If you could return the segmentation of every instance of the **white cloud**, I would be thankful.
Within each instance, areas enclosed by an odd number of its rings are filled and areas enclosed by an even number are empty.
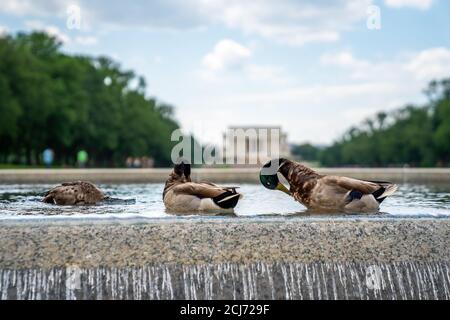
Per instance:
[[[79,0],[78,4],[81,9],[83,25],[101,25],[104,31],[106,25],[120,27],[137,27],[153,29],[174,30],[180,30],[204,28],[211,25],[224,25],[229,28],[239,30],[246,34],[256,35],[281,43],[293,45],[301,45],[312,42],[330,42],[339,40],[341,33],[352,28],[359,23],[361,27],[365,27],[366,12],[368,5],[372,4],[373,0],[325,0],[321,1],[307,0],[281,0],[277,1],[269,0],[252,1],[230,0],[158,0],[150,1],[138,0],[131,2],[112,0],[107,2]],[[27,14],[33,16],[64,16],[69,0],[60,2],[55,0],[39,1],[23,0],[19,4],[12,0],[4,0],[6,5],[0,8],[0,12],[19,15]]]
[[[345,71],[349,78],[353,80],[366,81],[378,81],[381,79],[392,81],[396,81],[404,72],[402,63],[401,59],[375,62],[354,57],[352,53],[348,51],[341,51],[343,52],[325,53],[320,58],[320,63],[324,66],[329,68],[332,67],[338,67]]]
[[[320,58],[320,62],[325,65],[337,66],[341,67],[360,68],[366,67],[370,64],[367,61],[359,60],[353,57],[351,53],[347,51],[335,53],[327,53],[323,54]]]
[[[55,38],[65,44],[69,43],[71,40],[69,36],[63,32],[57,27],[52,25],[47,25],[43,22],[38,20],[32,20],[30,21],[26,21],[25,24],[27,28],[34,30],[42,31]]]
[[[255,64],[252,60],[253,53],[250,48],[229,39],[223,39],[216,44],[212,50],[203,57],[202,62],[203,70],[199,71],[203,80],[214,81],[232,81],[238,79],[245,80],[249,80],[253,82],[280,83],[285,83],[287,79],[283,67],[272,65],[265,65]]]
[[[373,62],[356,58],[349,52],[326,53],[321,56],[320,61],[325,66],[335,66],[349,71],[350,77],[354,79],[367,80],[376,80],[382,78],[386,80],[402,82],[400,79],[411,82],[411,78],[416,79],[421,83],[436,79],[450,76],[450,49],[442,47],[426,49],[415,53],[411,53],[406,57],[398,57],[394,60]]]
[[[425,80],[437,79],[444,77],[450,77],[450,50],[443,47],[433,48],[425,50],[415,55],[407,64],[405,68],[409,71],[412,72],[416,79]]]
[[[82,46],[91,46],[97,44],[98,40],[95,36],[81,36],[79,35],[72,38],[67,34],[62,31],[57,27],[53,25],[46,25],[43,21],[37,20],[30,20],[25,22],[25,26],[29,29],[38,31],[42,31],[54,37],[61,42],[66,45],[70,44],[74,44]]]
[[[205,55],[203,59],[203,66],[212,71],[218,71],[238,68],[242,66],[245,60],[247,60],[251,55],[251,51],[246,47],[232,40],[228,39],[225,39],[218,42],[214,47],[212,51]]]
[[[293,45],[301,45],[311,42],[328,42],[338,40],[342,31],[347,30],[353,26],[353,24],[366,18],[366,9],[373,1],[367,0],[311,1],[272,1],[268,0],[260,1],[222,1],[213,2],[207,9],[210,16],[230,27],[239,29],[248,34],[254,34],[283,43]]]
[[[96,37],[90,36],[76,36],[74,39],[75,43],[84,46],[89,46],[97,44],[98,41]]]
[[[221,134],[227,125],[238,123],[280,124],[289,132],[291,141],[310,141],[325,143],[340,135],[345,129],[377,111],[401,106],[407,102],[421,102],[421,91],[432,78],[450,75],[449,48],[433,48],[385,60],[373,59],[357,56],[348,51],[326,53],[320,57],[319,62],[308,51],[288,48],[290,52],[280,55],[278,50],[282,49],[268,45],[261,38],[284,44],[299,45],[315,42],[330,42],[339,40],[343,33],[354,28],[366,29],[366,10],[368,5],[377,2],[369,0],[301,0],[262,0],[258,1],[218,0],[155,0],[151,1],[137,0],[130,3],[112,0],[107,2],[78,0],[82,15],[82,27],[89,21],[97,36],[103,32],[108,32],[108,27],[168,30],[205,30],[212,25],[216,32],[224,27],[243,33],[233,39],[246,39],[241,43],[228,39],[219,42],[202,58],[197,58],[202,70],[215,77],[214,81],[192,81],[191,75],[181,60],[178,85],[167,87],[158,77],[158,68],[151,69],[160,61],[159,55],[152,59],[156,53],[163,55],[165,64],[170,64],[172,57],[162,51],[155,52],[147,47],[133,52],[137,57],[135,61],[120,50],[120,58],[134,69],[147,74],[152,92],[169,100],[177,106],[177,115],[181,117],[183,126],[199,123],[198,119],[191,116],[195,110],[209,121],[208,135],[221,140]],[[51,17],[53,24],[56,18],[63,26],[67,1],[61,3],[55,0],[40,1],[26,0],[20,2],[1,0],[0,13],[26,15],[26,19],[44,20],[43,16]],[[39,27],[66,39],[72,45],[94,45],[98,39],[77,30],[67,31],[41,23]],[[385,0],[387,5],[393,7],[407,6],[426,9],[432,5],[431,1],[403,1]],[[265,63],[259,59],[281,59],[291,60]],[[293,54],[298,54],[298,59],[305,59],[306,63],[293,61]],[[266,49],[271,50],[263,55],[258,53]],[[172,78],[170,70],[163,75]],[[252,42],[266,47],[251,46]],[[349,43],[353,47],[359,43]]]
[[[257,90],[251,92],[235,93],[230,90],[225,90],[221,95],[209,95],[206,89],[204,96],[189,104],[183,110],[179,110],[181,118],[185,119],[183,125],[187,125],[200,138],[220,144],[221,134],[225,130],[227,125],[252,125],[256,123],[262,125],[281,125],[283,129],[289,132],[289,140],[292,142],[311,141],[315,143],[329,143],[344,132],[347,128],[358,123],[378,110],[387,108],[400,94],[403,98],[409,94],[395,84],[379,82],[375,83],[332,85],[296,85],[285,89]],[[196,126],[196,121],[187,116],[193,112],[201,113],[204,118],[208,120],[208,128],[204,131]],[[239,113],[239,117],[233,116]]]
[[[70,41],[70,37],[61,31],[58,27],[54,26],[46,26],[44,30],[47,33],[55,37],[63,43],[69,43]]]
[[[421,93],[430,80],[450,77],[450,49],[438,47],[396,56],[387,60],[372,60],[358,58],[349,51],[335,52],[323,54],[320,58],[321,65],[316,72],[330,75],[332,82],[300,84],[292,78],[284,84],[259,87],[251,86],[253,82],[241,82],[241,77],[235,77],[234,88],[232,81],[220,86],[220,90],[213,92],[215,84],[210,82],[202,83],[203,96],[193,100],[192,104],[184,101],[189,107],[186,112],[192,113],[195,108],[210,120],[207,132],[199,131],[194,133],[202,137],[207,135],[209,140],[220,143],[221,134],[228,124],[281,124],[289,133],[291,141],[311,141],[315,143],[328,143],[340,136],[351,126],[357,124],[381,110],[390,110],[401,107],[407,103],[423,103],[427,98]],[[284,70],[275,68],[267,70],[268,78],[273,77],[271,71],[280,72]],[[221,117],[215,116],[220,109],[228,112]],[[242,68],[242,74],[251,69],[249,63]],[[239,83],[246,83],[248,87],[239,91]],[[239,120],[228,115],[237,113],[240,115]],[[195,121],[185,120],[195,129]],[[259,70],[254,72],[257,79]]]
[[[390,7],[398,8],[407,7],[417,8],[418,9],[425,10],[431,7],[433,0],[385,0],[385,4]]]
[[[23,16],[27,15],[36,16],[60,15],[64,14],[66,8],[69,4],[71,0],[49,0],[45,1],[27,0],[2,0],[0,8],[0,13],[10,14],[19,16]]]
[[[261,92],[246,94],[224,100],[235,103],[251,103],[273,105],[277,105],[289,103],[293,103],[304,108],[309,108],[318,104],[335,101],[334,104],[339,104],[339,100],[343,103],[346,99],[348,101],[356,97],[366,97],[369,95],[391,94],[397,92],[399,88],[396,84],[380,82],[375,82],[371,83],[362,83],[335,85],[314,85],[296,86],[292,88],[278,90],[267,92]]]
[[[8,0],[4,0],[1,5],[0,8],[0,12],[8,14],[19,15],[17,16],[22,16],[26,14],[32,13],[32,7],[33,9],[32,2],[30,1],[20,1]]]

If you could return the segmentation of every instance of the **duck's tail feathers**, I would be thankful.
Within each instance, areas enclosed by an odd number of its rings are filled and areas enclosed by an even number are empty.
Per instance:
[[[212,199],[217,206],[224,209],[229,209],[234,208],[237,204],[242,195],[234,191],[235,192],[228,190],[223,193],[213,198]]]
[[[389,182],[375,181],[370,181],[380,185],[380,189],[379,189],[372,193],[372,194],[379,203],[382,203],[386,197],[390,196],[396,192],[398,188],[398,185]]]

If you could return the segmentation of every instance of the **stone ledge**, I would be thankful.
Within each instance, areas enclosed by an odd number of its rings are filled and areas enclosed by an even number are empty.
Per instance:
[[[82,268],[99,267],[134,267],[152,264],[178,264],[187,265],[215,263],[238,263],[275,262],[298,263],[333,262],[352,262],[377,263],[450,261],[450,219],[380,219],[366,220],[362,219],[322,220],[293,219],[286,221],[256,222],[252,221],[201,221],[130,223],[86,223],[82,224],[16,223],[0,223],[0,269],[40,268],[45,269],[75,265]]]
[[[0,170],[0,183],[59,183],[63,181],[82,180],[89,180],[96,183],[135,183],[151,182],[158,183],[164,182],[172,169],[160,169],[8,169]],[[318,168],[317,171],[324,174],[341,175],[362,179],[375,180],[386,180],[396,182],[450,182],[450,168],[333,168]],[[193,169],[192,175],[194,180],[209,180],[217,182],[259,183],[259,169],[255,168],[233,168],[227,169],[209,168]]]

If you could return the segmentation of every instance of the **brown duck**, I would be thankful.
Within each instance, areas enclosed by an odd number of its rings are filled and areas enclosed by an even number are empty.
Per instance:
[[[95,185],[90,182],[84,181],[78,181],[74,182],[70,182],[64,183],[46,192],[42,201],[46,203],[50,203],[60,205],[88,205],[95,204],[107,198],[102,191],[98,189]]]
[[[236,187],[221,187],[209,182],[201,182],[197,183],[191,181],[191,165],[187,163],[182,162],[175,165],[173,170],[166,182],[163,194],[163,200],[166,208],[171,211],[183,212],[202,211],[218,211],[232,212],[242,195],[236,192]]]
[[[292,196],[296,200],[311,210],[341,211],[352,212],[377,212],[380,205],[386,197],[390,196],[397,190],[398,186],[390,182],[372,181],[365,181],[341,176],[323,175],[319,174],[313,170],[299,163],[285,159],[271,160],[262,167],[260,174],[260,180],[264,187],[274,190],[279,190]],[[279,181],[278,174],[281,174],[288,182],[290,186],[289,190]]]

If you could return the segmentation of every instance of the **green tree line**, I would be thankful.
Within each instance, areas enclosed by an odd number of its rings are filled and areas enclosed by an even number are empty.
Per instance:
[[[318,148],[308,144],[299,145],[294,147],[293,152],[304,160],[311,161],[316,161],[325,166],[401,166],[405,165],[426,167],[435,166],[448,166],[450,159],[450,78],[439,81],[432,81],[425,90],[429,102],[423,106],[417,106],[409,105],[391,112],[379,112],[373,117],[368,119],[358,126],[352,127],[339,139],[330,146],[323,148]]]
[[[54,149],[56,165],[74,165],[77,152],[81,149],[88,151],[91,166],[123,166],[127,157],[149,156],[154,158],[156,165],[168,165],[170,161],[170,152],[173,145],[170,141],[171,132],[179,127],[173,116],[172,106],[158,103],[155,99],[146,97],[145,92],[146,85],[144,79],[135,75],[132,71],[124,70],[114,61],[106,57],[73,56],[62,52],[60,42],[44,33],[35,32],[28,34],[22,33],[0,37],[0,163],[41,164],[42,151],[47,148]]]

